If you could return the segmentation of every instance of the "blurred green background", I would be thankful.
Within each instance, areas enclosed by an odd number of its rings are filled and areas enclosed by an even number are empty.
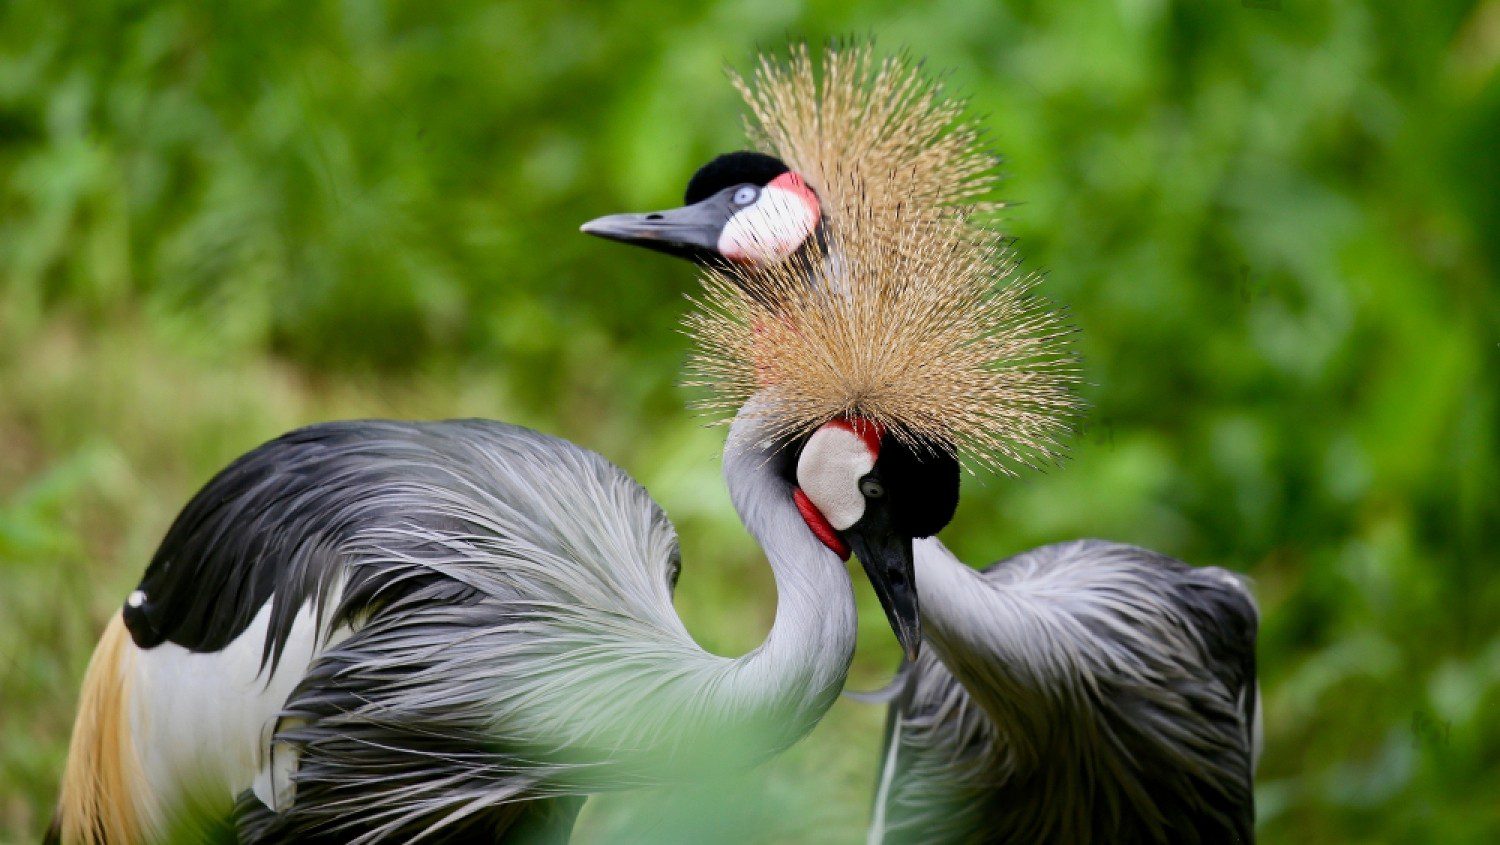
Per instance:
[[[220,465],[288,427],[336,417],[483,415],[527,424],[600,450],[643,481],[676,521],[685,547],[678,606],[705,647],[741,654],[765,635],[775,604],[768,572],[734,517],[717,475],[722,429],[703,427],[676,381],[687,347],[676,326],[695,279],[689,267],[578,235],[577,224],[601,213],[672,206],[698,163],[742,144],[739,104],[721,71],[793,36],[873,35],[884,49],[912,48],[972,99],[1008,164],[1003,190],[1020,250],[1081,328],[1092,414],[1066,466],[1016,479],[972,478],[946,540],[975,565],[1045,542],[1090,535],[1141,543],[1189,561],[1244,570],[1258,582],[1267,744],[1257,783],[1266,842],[1500,842],[1500,434],[1500,73],[1500,3],[1311,4],[1280,0],[1208,3],[820,2],[148,2],[5,0],[0,22],[0,841],[34,841],[49,817],[80,677],[95,635],[136,580],[174,512]],[[879,742],[880,710],[844,700],[804,744],[743,779],[592,801],[577,841],[860,842]],[[863,618],[854,685],[883,683],[897,649],[860,576]]]

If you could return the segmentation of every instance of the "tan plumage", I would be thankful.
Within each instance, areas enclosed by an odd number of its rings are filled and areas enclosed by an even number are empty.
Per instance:
[[[132,644],[118,613],[110,621],[87,667],[59,799],[58,830],[63,845],[127,845],[141,841],[139,819],[131,787],[142,782],[141,768],[131,741],[129,712]]]
[[[837,415],[875,419],[909,443],[961,454],[980,466],[1008,471],[1055,459],[1078,403],[1072,392],[1078,374],[1067,341],[1071,332],[1056,312],[1032,294],[1036,278],[1019,273],[1014,255],[986,217],[992,206],[981,199],[995,181],[994,160],[982,151],[977,128],[909,61],[874,59],[870,47],[830,48],[824,55],[821,83],[804,46],[782,67],[763,59],[752,86],[740,80],[767,142],[817,190],[829,223],[822,240],[786,262],[710,270],[686,328],[695,341],[691,382],[713,391],[701,406],[726,417],[762,388],[767,388],[766,413],[785,434],[808,432]]]

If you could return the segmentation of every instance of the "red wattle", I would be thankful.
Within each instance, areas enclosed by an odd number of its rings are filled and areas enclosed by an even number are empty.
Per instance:
[[[794,502],[805,522],[819,540],[843,560],[847,561],[850,556],[850,549],[823,515],[800,488],[794,488]]]

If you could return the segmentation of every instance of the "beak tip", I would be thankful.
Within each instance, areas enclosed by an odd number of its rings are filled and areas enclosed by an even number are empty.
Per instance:
[[[901,638],[904,653],[907,661],[912,663],[916,662],[920,654],[921,640],[920,634],[913,631],[907,636]]]

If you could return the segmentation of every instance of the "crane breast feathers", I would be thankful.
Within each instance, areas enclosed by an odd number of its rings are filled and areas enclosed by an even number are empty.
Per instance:
[[[290,749],[297,789],[288,825],[338,825],[343,807],[359,805],[363,822],[392,837],[461,817],[469,809],[531,797],[631,788],[739,750],[718,728],[745,720],[716,708],[703,691],[738,683],[736,663],[702,651],[671,609],[671,570],[676,554],[676,534],[642,488],[601,457],[558,440],[496,424],[456,423],[463,431],[445,431],[450,475],[403,480],[399,490],[406,519],[362,529],[347,548],[353,558],[344,603],[362,593],[379,606],[352,635],[322,653],[286,704],[272,746]],[[434,777],[434,751],[442,750],[441,777]]]

